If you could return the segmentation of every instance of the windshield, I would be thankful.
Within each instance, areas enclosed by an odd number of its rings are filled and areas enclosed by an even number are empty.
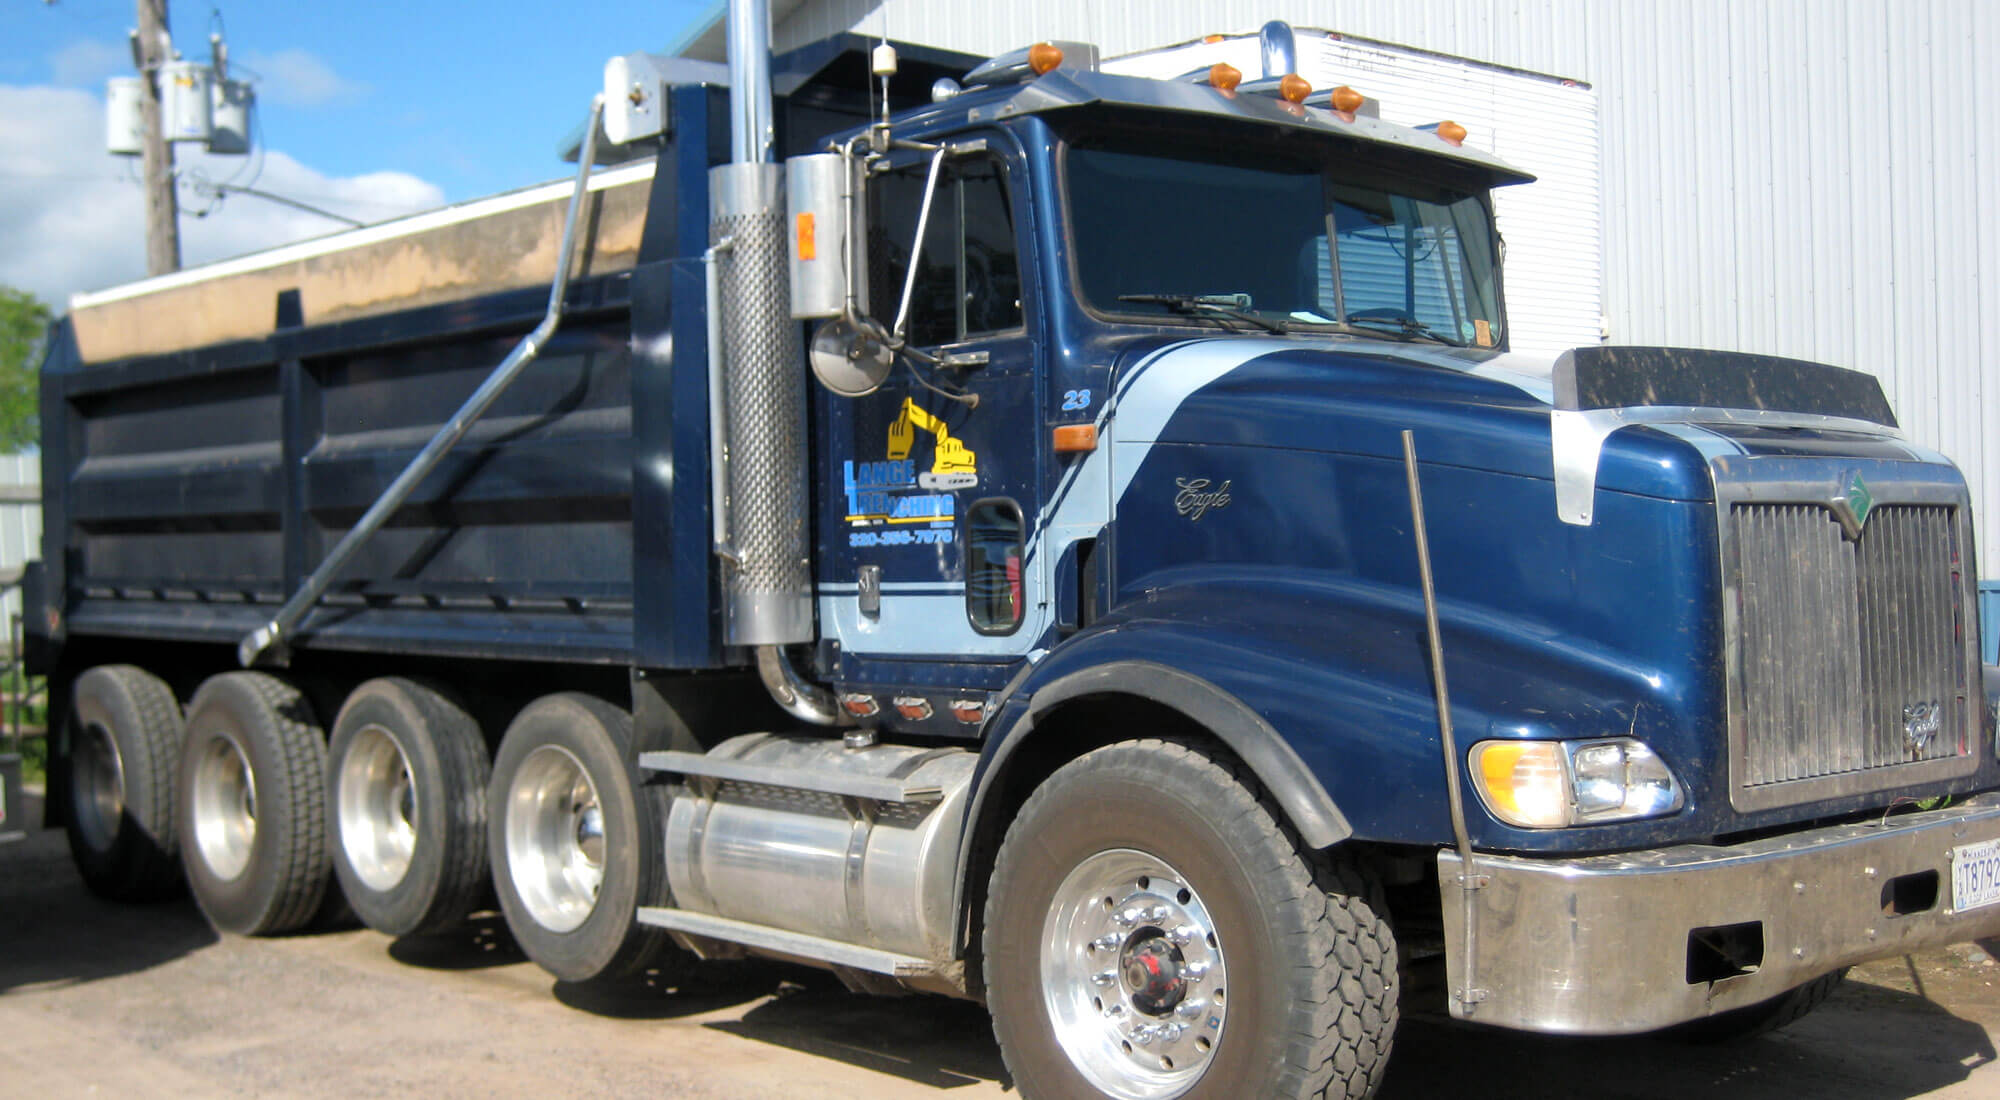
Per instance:
[[[1411,181],[1354,183],[1332,151],[1320,161],[1191,146],[1165,152],[1157,143],[1087,139],[1072,146],[1067,155],[1068,200],[1081,294],[1098,312],[1202,318],[1235,328],[1229,312],[1208,304],[1223,301],[1255,317],[1293,327],[1345,323],[1355,330],[1480,347],[1498,346],[1503,334],[1489,215],[1477,194]],[[1190,309],[1189,296],[1208,300]]]

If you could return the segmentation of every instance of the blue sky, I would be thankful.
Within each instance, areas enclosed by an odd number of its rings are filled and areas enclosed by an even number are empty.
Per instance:
[[[388,169],[435,182],[453,202],[565,173],[553,151],[560,137],[580,120],[600,82],[603,62],[614,54],[667,47],[708,9],[710,0],[659,0],[562,5],[509,0],[483,2],[297,3],[173,0],[170,17],[176,46],[190,58],[206,58],[213,11],[219,13],[233,61],[264,75],[259,105],[268,145],[336,177]],[[0,83],[28,85],[49,83],[101,93],[106,76],[132,72],[125,36],[136,20],[133,0],[7,0],[0,26]]]
[[[202,178],[248,183],[362,221],[375,221],[569,175],[557,145],[584,120],[607,58],[637,50],[665,50],[703,20],[713,0],[617,0],[568,8],[525,0],[292,3],[267,0],[171,1],[174,44],[185,56],[206,61],[218,11],[235,75],[257,76],[259,153],[248,159],[184,153],[181,227],[184,264],[191,266],[338,230],[342,223],[242,195],[205,199],[185,183]],[[134,0],[0,0],[0,283],[26,289],[61,309],[70,296],[144,276],[143,210],[135,160],[105,153],[103,97],[107,77],[133,73],[126,35],[135,22]]]

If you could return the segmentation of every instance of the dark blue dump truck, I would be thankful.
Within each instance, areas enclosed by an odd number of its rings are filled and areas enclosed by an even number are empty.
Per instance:
[[[1906,439],[1872,376],[1820,364],[1684,349],[1589,346],[1549,360],[1511,353],[1490,191],[1530,182],[1447,121],[1424,131],[1382,123],[1355,89],[1306,87],[1275,24],[1256,74],[1219,66],[1165,81],[1106,74],[1088,45],[1050,42],[988,61],[843,37],[772,59],[753,32],[732,36],[732,68],[638,55],[615,59],[580,146],[578,179],[82,297],[55,330],[43,380],[46,546],[31,592],[32,654],[61,712],[50,799],[92,889],[132,900],[187,889],[219,929],[253,935],[303,926],[339,897],[376,930],[421,935],[495,906],[532,960],[570,982],[752,953],[830,968],[858,990],[971,997],[989,1005],[1010,1074],[1027,1097],[1362,1096],[1375,1089],[1405,1011],[1547,1033],[1750,1032],[1797,1018],[1861,960],[2000,933],[2000,757],[1977,633],[1972,511],[1955,466]]]

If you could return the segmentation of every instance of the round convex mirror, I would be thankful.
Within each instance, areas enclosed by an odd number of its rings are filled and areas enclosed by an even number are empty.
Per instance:
[[[837,317],[821,325],[812,337],[809,358],[813,372],[820,383],[836,394],[847,397],[859,397],[874,392],[888,376],[893,365],[893,355],[879,326],[865,319],[857,325]]]

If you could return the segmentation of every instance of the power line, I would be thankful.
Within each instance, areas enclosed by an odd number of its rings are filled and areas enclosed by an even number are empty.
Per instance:
[[[211,194],[218,200],[229,194],[242,194],[260,198],[309,213],[357,227],[366,224],[360,220],[326,210],[277,194],[250,187],[208,180],[190,180],[190,184],[198,194]],[[206,216],[211,211],[204,211],[200,216]]]

